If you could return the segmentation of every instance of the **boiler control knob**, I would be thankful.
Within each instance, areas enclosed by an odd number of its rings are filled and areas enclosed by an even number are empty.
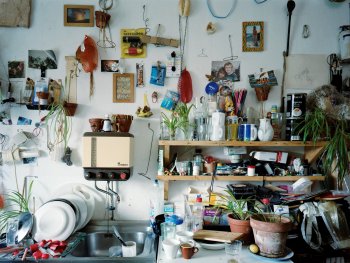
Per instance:
[[[116,177],[116,173],[112,172],[109,172],[108,174],[108,178],[111,179],[115,179]]]
[[[121,174],[120,172],[120,179],[125,180],[127,176],[126,173],[122,172]]]
[[[90,179],[94,178],[94,173],[92,172],[86,172],[85,175],[86,178]]]
[[[103,178],[104,174],[103,172],[99,172],[96,174],[96,178],[101,179]]]

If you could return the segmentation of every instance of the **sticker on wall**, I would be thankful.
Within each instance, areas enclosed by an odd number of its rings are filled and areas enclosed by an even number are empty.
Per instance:
[[[19,116],[17,121],[17,125],[31,125],[32,121],[31,119],[26,118],[22,116]]]
[[[166,68],[166,77],[170,78],[175,77],[180,77],[181,69],[181,56],[180,56],[174,51],[167,57]]]
[[[119,64],[119,60],[101,60],[101,72],[109,72],[120,73]]]
[[[164,86],[166,73],[166,67],[159,61],[158,60],[156,64],[152,66],[150,82],[152,84],[160,86]]]
[[[178,92],[168,90],[166,94],[165,95],[164,99],[162,101],[161,106],[163,109],[170,110],[170,111],[174,110],[179,100],[180,96]]]
[[[8,64],[8,72],[9,78],[24,78],[24,61],[9,61]]]
[[[142,88],[143,86],[144,88],[144,64],[142,63],[136,63],[136,87]]]
[[[121,58],[145,58],[146,56],[147,45],[142,42],[140,38],[140,36],[145,35],[146,28],[142,28],[140,29],[121,29],[120,33],[121,53]]]

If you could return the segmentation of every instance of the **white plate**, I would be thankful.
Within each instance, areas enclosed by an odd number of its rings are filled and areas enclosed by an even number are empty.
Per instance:
[[[217,243],[207,243],[196,241],[200,246],[201,247],[208,250],[221,250],[225,248],[225,243],[215,242]]]
[[[87,207],[87,216],[85,221],[84,222],[82,227],[85,227],[87,224],[91,219],[94,213],[95,209],[95,200],[93,196],[89,193],[89,191],[88,187],[83,185],[78,185],[80,186],[74,186],[73,189],[74,193],[80,196],[85,200]]]
[[[82,197],[77,194],[71,193],[73,194],[66,194],[61,197],[70,201],[75,204],[78,208],[80,213],[80,217],[74,230],[75,231],[76,231],[82,228],[87,218],[88,212],[87,213],[88,208],[86,203],[83,197]]]
[[[271,258],[259,255],[260,254],[255,254],[253,253],[249,250],[250,253],[257,258],[259,258],[261,260],[272,262],[276,262],[283,261],[287,260],[293,257],[294,253],[290,248],[286,247],[286,252],[284,257],[275,258]]]
[[[34,240],[38,242],[42,240],[58,240],[63,241],[67,239],[72,233],[75,227],[76,219],[74,211],[72,207],[66,203],[58,201],[53,201],[43,205],[35,212],[34,217],[34,223],[32,232]]]
[[[106,211],[105,205],[106,199],[105,201],[105,196],[104,194],[89,186],[84,184],[71,182],[70,183],[64,184],[55,189],[52,196],[55,197],[60,196],[66,194],[74,193],[76,187],[80,187],[82,192],[89,194],[92,199],[94,202],[94,209],[92,217],[88,220],[94,220],[103,219]]]

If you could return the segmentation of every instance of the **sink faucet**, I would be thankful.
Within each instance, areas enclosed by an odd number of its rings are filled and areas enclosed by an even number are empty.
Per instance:
[[[117,192],[114,191],[110,186],[110,181],[107,181],[107,191],[98,187],[97,184],[96,180],[95,183],[95,187],[97,190],[106,194],[109,196],[109,204],[107,208],[105,208],[111,212],[111,220],[114,220],[114,214],[113,212],[115,209],[115,198],[117,202],[116,203],[119,203],[120,201],[120,197]]]

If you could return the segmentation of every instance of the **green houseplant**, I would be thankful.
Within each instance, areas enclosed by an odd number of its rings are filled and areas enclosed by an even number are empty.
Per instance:
[[[234,195],[230,190],[225,190],[226,194],[220,194],[219,196],[221,200],[216,207],[221,208],[228,212],[228,220],[231,232],[238,233],[243,233],[244,235],[243,239],[249,242],[252,238],[252,229],[250,225],[250,221],[249,220],[251,216],[260,210],[255,206],[255,199],[252,197],[243,198],[237,199]]]
[[[189,117],[191,110],[194,106],[194,104],[191,104],[189,107],[188,104],[181,102],[179,102],[175,108],[174,113],[174,115],[178,117],[181,123],[181,127],[180,127],[184,134],[184,138],[186,139],[190,139],[190,132],[191,126],[190,122]]]
[[[304,142],[310,140],[315,143],[321,140],[326,140],[327,142],[321,155],[325,175],[336,174],[337,182],[337,188],[341,190],[344,179],[350,172],[348,155],[347,150],[350,137],[349,120],[348,111],[350,103],[340,94],[336,91],[335,87],[326,85],[319,88],[308,95],[307,100],[308,109],[305,120],[297,127]]]
[[[176,129],[179,128],[183,130],[183,124],[184,126],[183,120],[182,120],[177,116],[176,116],[173,112],[169,118],[164,112],[161,112],[162,120],[162,121],[164,124],[168,129],[170,138],[168,139],[173,140],[175,140],[175,137]]]

